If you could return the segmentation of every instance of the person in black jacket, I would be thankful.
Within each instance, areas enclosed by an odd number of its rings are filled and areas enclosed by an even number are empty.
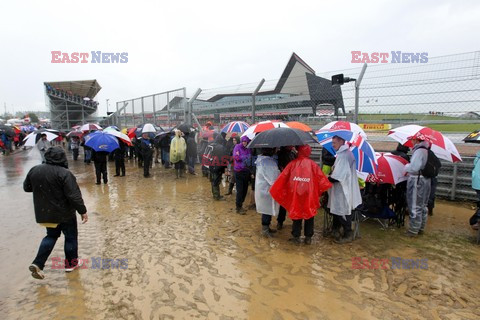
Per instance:
[[[196,175],[195,170],[195,165],[197,158],[197,144],[195,138],[195,132],[190,132],[187,137],[186,142],[186,155],[188,167],[188,172],[193,175]]]
[[[217,135],[213,143],[212,142],[213,149],[212,154],[213,158],[212,163],[209,164],[210,174],[210,179],[212,187],[212,192],[214,200],[224,200],[224,197],[220,195],[220,186],[222,175],[225,171],[225,169],[228,164],[229,159],[227,150],[225,146],[226,142],[225,138],[221,135]]]
[[[103,180],[106,185],[108,183],[107,168],[107,162],[109,153],[104,151],[96,151],[92,149],[92,159],[94,162],[96,177],[96,184],[99,185],[101,184],[101,179],[103,175]]]
[[[45,156],[46,163],[33,167],[28,173],[23,184],[24,192],[33,192],[33,197],[36,222],[42,224],[49,224],[46,229],[47,234],[41,243],[37,255],[32,263],[29,267],[33,277],[37,279],[44,279],[45,276],[43,271],[46,262],[54,247],[57,240],[63,231],[65,238],[65,244],[64,248],[66,261],[65,266],[67,272],[72,271],[80,265],[78,262],[78,242],[77,221],[75,213],[77,211],[81,215],[82,223],[86,223],[88,220],[87,210],[84,204],[83,198],[75,177],[68,169],[68,164],[65,152],[61,147],[51,147],[46,151]]]
[[[121,176],[125,176],[125,152],[127,148],[127,145],[120,139],[118,139],[119,143],[119,148],[114,151],[114,155],[115,163],[116,174],[113,176],[120,176],[120,172],[121,172]]]
[[[140,153],[143,159],[144,178],[145,177],[146,178],[150,176],[149,172],[151,163],[152,163],[153,154],[153,150],[154,146],[153,141],[150,140],[149,135],[148,133],[143,133],[142,137],[140,140]]]
[[[277,153],[278,159],[278,167],[280,171],[281,173],[291,161],[296,159],[296,154],[294,150],[295,150],[293,146],[281,146]],[[280,206],[279,211],[279,213],[277,219],[277,230],[279,230],[283,229],[283,224],[286,218],[286,209],[282,206]]]

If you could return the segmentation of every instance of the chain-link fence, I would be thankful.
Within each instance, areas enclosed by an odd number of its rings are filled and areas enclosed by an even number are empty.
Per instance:
[[[406,124],[416,124],[428,126],[441,132],[454,142],[465,162],[455,164],[445,163],[439,181],[439,194],[452,199],[473,199],[475,195],[468,186],[471,180],[472,160],[478,148],[462,143],[463,137],[480,127],[480,51],[431,58],[425,63],[401,63],[369,64],[361,82],[357,87],[355,80],[332,86],[331,77],[340,73],[352,80],[358,79],[363,65],[349,69],[317,73],[294,53],[279,79],[269,80],[201,90],[199,95],[187,102],[184,88],[140,98],[117,102],[117,111],[106,120],[107,124],[128,127],[144,122],[152,122],[158,125],[170,127],[184,121],[191,103],[193,118],[202,125],[209,121],[218,129],[231,121],[240,120],[252,123],[269,119],[289,121],[297,120],[308,124],[315,130],[333,120],[354,121],[354,112],[358,106],[358,123],[363,126],[373,147],[379,151],[393,151],[397,143],[387,136],[388,130]]]
[[[186,103],[186,88],[180,88],[173,90],[123,101],[116,102],[116,111],[109,115],[101,124],[105,126],[114,125],[124,128],[133,127],[143,123],[153,123],[165,127],[171,127],[182,122]]]

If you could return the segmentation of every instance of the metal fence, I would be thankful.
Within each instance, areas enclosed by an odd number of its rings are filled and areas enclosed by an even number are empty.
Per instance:
[[[385,125],[383,129],[413,123],[429,126],[446,134],[458,147],[463,159],[462,163],[453,164],[444,162],[440,176],[438,194],[451,199],[476,199],[470,187],[472,164],[472,158],[478,150],[473,146],[465,146],[459,138],[480,127],[480,51],[431,58],[425,63],[401,63],[369,64],[359,87],[352,81],[339,86],[332,86],[330,80],[333,75],[340,74],[357,80],[362,69],[362,65],[349,69],[317,73],[294,53],[279,79],[254,82],[201,90],[198,96],[188,99],[184,88],[144,97],[117,102],[117,111],[106,120],[105,124],[115,124],[121,127],[129,127],[144,122],[153,122],[158,125],[170,127],[183,121],[192,113],[201,125],[210,120],[218,129],[231,120],[241,120],[249,122],[270,119],[303,121],[316,130],[333,119],[353,121],[356,103],[358,107],[358,123]],[[388,141],[387,131],[373,134],[367,131],[370,139]],[[357,103],[355,97],[356,91],[359,96]]]
[[[187,102],[186,95],[186,88],[181,88],[150,95],[122,101],[116,102],[116,111],[107,117],[101,124],[105,126],[114,125],[121,127],[134,127],[142,123],[154,123],[163,127],[170,127],[182,122],[185,106]]]

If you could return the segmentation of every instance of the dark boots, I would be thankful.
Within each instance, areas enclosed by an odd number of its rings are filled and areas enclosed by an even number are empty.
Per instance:
[[[269,229],[271,228],[267,225],[262,225],[262,236],[270,238],[271,237],[273,237],[273,235],[276,231],[277,230]]]
[[[224,195],[232,195],[233,189],[235,184],[230,182],[229,185],[229,187],[228,192]]]

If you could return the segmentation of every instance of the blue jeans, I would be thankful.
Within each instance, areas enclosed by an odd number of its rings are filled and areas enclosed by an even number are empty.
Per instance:
[[[190,173],[194,173],[195,171],[196,156],[194,157],[189,156],[188,158],[187,156],[188,165],[188,169]]]
[[[84,162],[90,163],[91,159],[91,150],[89,149],[84,149]]]
[[[61,223],[55,228],[46,228],[47,236],[43,239],[41,243],[36,257],[32,263],[36,265],[43,270],[46,262],[49,256],[53,250],[55,246],[57,240],[63,231],[65,238],[64,250],[65,252],[65,258],[70,266],[71,266],[74,259],[78,259],[78,240],[77,221],[76,216],[73,219],[67,222]]]
[[[169,161],[170,157],[169,154],[169,150],[165,148],[162,148],[161,150],[161,154],[162,164],[164,164],[165,168],[166,168],[170,167],[170,163]]]

